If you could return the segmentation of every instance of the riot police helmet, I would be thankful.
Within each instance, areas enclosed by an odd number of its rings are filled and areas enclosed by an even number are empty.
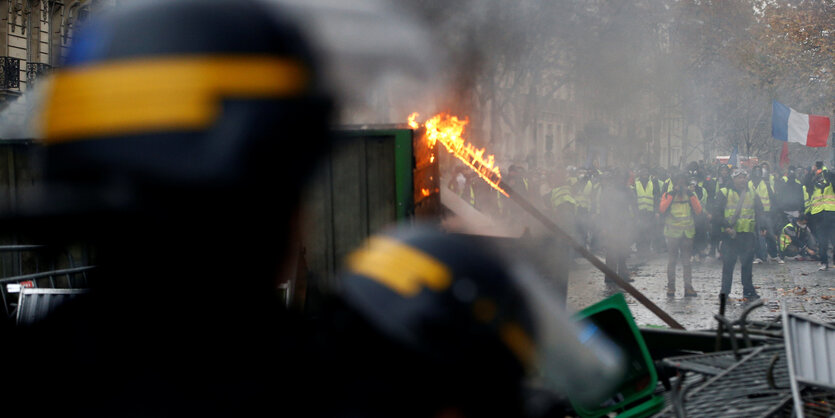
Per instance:
[[[512,398],[523,382],[532,377],[545,380],[551,388],[564,394],[589,400],[606,392],[608,383],[617,380],[621,371],[617,351],[609,348],[584,346],[578,338],[576,324],[571,322],[539,278],[521,264],[514,264],[486,240],[464,235],[447,234],[425,224],[414,227],[402,227],[375,236],[347,258],[345,272],[340,276],[341,297],[375,329],[404,348],[396,354],[374,356],[374,364],[386,363],[390,369],[404,363],[422,364],[423,372],[409,368],[413,374],[401,377],[410,382],[427,380],[425,373],[432,375],[430,387],[422,382],[417,390],[427,399],[447,389],[458,393],[458,399],[475,401],[475,408],[500,408],[501,400]]]

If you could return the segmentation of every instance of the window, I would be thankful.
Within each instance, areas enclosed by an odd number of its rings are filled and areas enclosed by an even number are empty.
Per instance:
[[[63,38],[62,36],[63,28],[64,6],[57,2],[50,2],[48,12],[48,29],[49,33],[48,38],[48,44],[49,64],[54,67],[60,64],[62,53]]]

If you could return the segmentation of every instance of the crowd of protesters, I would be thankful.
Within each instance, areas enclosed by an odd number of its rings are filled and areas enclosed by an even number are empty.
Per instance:
[[[829,270],[830,260],[827,250],[835,237],[835,192],[833,188],[833,175],[820,160],[810,167],[790,166],[774,172],[767,162],[745,168],[715,162],[693,161],[683,169],[640,166],[601,168],[596,162],[587,167],[567,167],[562,169],[526,171],[521,165],[510,165],[501,182],[524,193],[591,251],[605,256],[607,264],[624,280],[631,281],[625,260],[634,252],[638,257],[666,253],[668,258],[667,296],[674,296],[676,288],[675,272],[678,262],[683,266],[684,297],[697,296],[691,282],[692,263],[719,260],[723,265],[721,293],[730,294],[733,271],[738,260],[741,265],[741,279],[744,297],[749,300],[760,298],[752,283],[752,264],[767,263],[783,264],[787,259],[820,261],[820,270]],[[512,221],[522,215],[516,205],[462,167],[453,172],[447,186],[482,212]]]

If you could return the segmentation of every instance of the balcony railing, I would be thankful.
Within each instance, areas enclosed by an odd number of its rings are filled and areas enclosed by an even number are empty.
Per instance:
[[[26,66],[27,83],[30,85],[35,82],[36,79],[46,74],[51,70],[51,66],[49,64],[41,63],[27,63]]]
[[[0,56],[0,91],[5,90],[18,90],[20,87],[20,65],[21,59],[12,57]]]

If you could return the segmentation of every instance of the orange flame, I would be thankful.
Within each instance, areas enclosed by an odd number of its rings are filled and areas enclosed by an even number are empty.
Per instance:
[[[408,118],[408,125],[409,125],[411,129],[418,129],[420,125],[416,122],[416,118],[420,115],[417,112],[411,113]]]
[[[485,148],[477,148],[464,140],[464,130],[469,121],[468,119],[461,120],[456,116],[451,116],[445,113],[441,113],[424,122],[425,134],[428,146],[434,150],[437,142],[441,143],[449,152],[473,170],[492,187],[508,197],[508,194],[500,187],[501,175],[499,168],[495,166],[494,154],[485,156]],[[409,117],[408,122],[411,129],[416,129],[420,126],[416,121],[418,114],[413,112]],[[433,154],[431,161],[435,160]]]
[[[429,196],[430,194],[430,190],[426,188],[422,188],[421,190],[421,194],[424,196]]]

